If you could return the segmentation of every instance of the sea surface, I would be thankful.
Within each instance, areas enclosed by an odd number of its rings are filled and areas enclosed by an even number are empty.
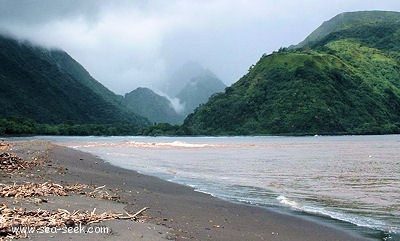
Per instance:
[[[39,137],[70,147],[99,156],[112,164],[162,178],[166,180],[190,186],[201,192],[207,193],[226,200],[288,211],[304,215],[340,221],[369,230],[382,240],[400,240],[400,135],[385,135],[381,136],[324,136],[302,137]]]

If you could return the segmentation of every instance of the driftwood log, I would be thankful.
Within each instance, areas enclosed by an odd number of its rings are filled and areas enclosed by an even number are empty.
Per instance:
[[[0,154],[0,170],[3,170],[8,172],[12,172],[17,171],[22,169],[26,169],[33,166],[41,165],[42,163],[36,160],[29,161],[29,162],[24,160],[21,158],[13,154],[6,152],[4,152]]]
[[[7,238],[15,238],[21,237],[22,233],[13,233],[12,227],[72,227],[78,224],[87,225],[103,221],[117,219],[125,219],[136,220],[138,216],[148,209],[148,207],[143,208],[134,214],[135,215],[112,213],[106,212],[99,214],[95,214],[95,208],[92,212],[86,211],[79,211],[70,212],[64,209],[59,209],[56,211],[40,210],[42,209],[34,210],[30,210],[10,208],[5,204],[0,204],[0,236],[3,236]]]
[[[63,186],[59,184],[46,182],[41,184],[37,183],[30,183],[28,182],[20,185],[15,184],[11,185],[0,184],[0,197],[13,197],[17,198],[38,197],[53,195],[54,196],[66,196],[70,193],[85,195],[90,197],[110,200],[117,201],[119,200],[119,195],[111,194],[106,190],[106,186],[103,186],[95,188],[88,185],[82,184],[77,184],[69,186]]]
[[[145,211],[150,208],[145,207],[132,215],[127,213],[126,214],[105,212],[100,214],[96,213],[96,209],[89,211],[79,211],[70,212],[64,209],[50,210],[36,209],[38,210],[28,210],[21,208],[17,209],[8,207],[6,203],[0,203],[0,241],[16,238],[26,237],[27,233],[17,233],[13,231],[13,227],[27,227],[31,228],[40,227],[73,227],[79,224],[87,225],[113,219],[125,219],[134,220]],[[34,198],[34,202],[38,204],[48,201],[41,197],[52,196],[68,196],[70,193],[75,194],[84,195],[95,198],[99,198],[117,201],[121,199],[105,186],[95,187],[83,184],[77,184],[69,186],[63,186],[59,184],[46,182],[44,183],[35,183],[28,182],[21,184],[16,184],[8,185],[0,183],[0,198],[13,198],[17,199]],[[22,170],[30,168],[34,166],[43,165],[43,162],[38,160],[38,158],[34,158],[30,161],[26,161],[16,155],[6,152],[0,153],[0,171],[13,175],[20,172]],[[9,148],[9,144],[0,141],[0,150],[5,150]]]

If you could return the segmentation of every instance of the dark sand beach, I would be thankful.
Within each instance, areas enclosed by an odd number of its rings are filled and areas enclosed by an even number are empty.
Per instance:
[[[11,176],[2,173],[0,183],[7,183],[28,181],[42,183],[48,181],[63,185],[84,184],[99,186],[105,186],[120,196],[120,202],[105,200],[91,199],[85,196],[73,195],[65,197],[48,197],[48,203],[42,204],[41,208],[70,208],[71,210],[84,209],[112,210],[123,212],[134,213],[144,207],[149,207],[138,221],[122,220],[105,221],[102,225],[110,227],[113,231],[107,234],[38,234],[30,235],[31,240],[171,240],[253,240],[318,241],[373,240],[361,236],[355,233],[322,221],[317,221],[302,217],[284,214],[268,209],[231,203],[202,193],[196,192],[191,188],[114,166],[92,155],[43,141],[17,141],[11,143],[8,150],[0,150],[13,153],[27,160],[37,157],[45,160],[45,165],[36,167],[19,176],[15,175]],[[29,205],[20,200],[16,205]],[[30,209],[38,208],[33,205]]]

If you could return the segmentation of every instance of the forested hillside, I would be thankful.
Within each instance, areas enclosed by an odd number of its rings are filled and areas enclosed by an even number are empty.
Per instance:
[[[6,118],[12,116],[17,116],[32,119],[40,123],[56,124],[65,122],[83,124],[104,124],[127,123],[140,126],[148,124],[147,120],[126,109],[122,104],[122,98],[114,94],[91,77],[88,72],[65,52],[58,50],[49,50],[35,46],[27,42],[23,42],[2,36],[0,37],[0,118]]]
[[[138,88],[126,94],[124,98],[124,103],[136,113],[147,118],[147,119],[153,123],[165,123],[176,124],[180,123],[184,117],[176,112],[167,98],[159,95],[155,93],[151,90],[147,88]]]
[[[344,13],[325,23],[304,41],[299,45],[288,49],[284,48],[269,55],[264,55],[247,74],[223,93],[213,97],[185,120],[184,126],[196,134],[228,135],[249,134],[363,134],[396,133],[400,131],[400,13],[372,11],[368,12]]]

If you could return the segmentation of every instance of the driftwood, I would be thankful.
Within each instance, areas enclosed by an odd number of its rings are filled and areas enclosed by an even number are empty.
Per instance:
[[[8,148],[9,146],[9,144],[4,142],[0,142],[0,150],[4,150]]]
[[[0,197],[11,197],[20,198],[35,197],[52,195],[59,196],[67,196],[68,192],[72,192],[81,193],[83,188],[88,187],[87,185],[83,185],[79,184],[71,186],[66,186],[64,187],[58,184],[52,183],[46,183],[41,184],[35,183],[27,183],[20,185],[0,185]]]
[[[125,219],[136,220],[138,216],[148,209],[148,206],[142,209],[132,215],[128,214],[118,214],[105,212],[100,214],[95,214],[96,208],[92,211],[75,211],[72,213],[64,209],[59,209],[56,211],[50,211],[41,209],[30,211],[23,209],[15,209],[8,208],[6,204],[0,204],[0,241],[3,240],[2,237],[9,239],[22,237],[21,234],[16,234],[12,232],[12,227],[20,226],[25,227],[70,227],[79,224],[87,225],[111,219]],[[0,197],[5,198],[9,197],[20,198],[29,198],[34,197],[35,203],[47,202],[47,200],[39,197],[51,196],[66,196],[71,193],[84,195],[95,198],[101,198],[111,200],[117,200],[120,198],[115,195],[113,196],[108,193],[105,186],[95,188],[88,185],[80,184],[69,186],[64,186],[54,183],[47,182],[42,184],[34,183],[26,183],[19,185],[15,184],[11,185],[0,185]]]
[[[121,198],[117,195],[110,195],[106,189],[105,191],[105,186],[94,188],[88,185],[82,184],[77,184],[70,186],[63,186],[59,184],[46,182],[42,184],[36,183],[27,183],[20,185],[0,185],[0,197],[13,197],[18,198],[37,197],[53,195],[54,196],[66,196],[70,193],[80,194],[95,198],[107,199],[108,200],[118,201]],[[94,189],[93,192],[89,190]]]
[[[40,161],[35,160],[29,161],[31,162],[26,161],[19,157],[13,154],[5,152],[4,152],[0,154],[0,169],[8,172],[12,172],[17,171],[22,169],[26,169],[33,166],[41,165]]]
[[[18,237],[23,234],[13,233],[11,228],[13,227],[72,227],[78,224],[87,225],[103,221],[117,219],[125,219],[136,220],[137,216],[149,208],[147,206],[133,215],[126,214],[128,215],[104,212],[100,214],[95,214],[95,208],[92,212],[79,210],[72,213],[64,209],[59,209],[55,211],[40,210],[42,209],[28,211],[22,208],[16,209],[11,209],[5,204],[0,204],[0,234],[9,238]]]
[[[98,198],[115,201],[120,201],[120,197],[117,195],[113,195],[108,192],[105,185],[98,187],[96,187],[93,191],[89,192],[81,193],[94,198]],[[88,185],[87,187],[89,187]]]
[[[149,209],[149,207],[145,207],[143,208],[137,212],[135,214],[131,215],[127,213],[126,213],[130,219],[132,219],[136,220],[137,216],[138,216],[145,211]]]
[[[97,214],[95,208],[91,211],[79,211],[70,212],[64,209],[52,210],[51,211],[42,209],[32,210],[28,210],[21,208],[17,209],[8,207],[6,203],[0,203],[0,241],[7,240],[15,238],[26,237],[26,233],[14,233],[12,227],[27,227],[31,228],[48,227],[74,227],[79,224],[87,225],[113,219],[123,219],[136,220],[138,216],[148,209],[148,207],[143,208],[133,215],[107,212]],[[68,186],[63,186],[59,184],[46,182],[41,184],[28,182],[21,184],[8,185],[0,183],[0,198],[14,198],[19,199],[28,198],[32,198],[37,205],[48,201],[42,197],[51,196],[68,196],[70,193],[84,195],[95,198],[99,198],[117,201],[121,199],[105,186],[95,187],[83,184],[79,184]],[[28,169],[34,166],[43,165],[43,161],[39,161],[37,157],[28,162],[11,153],[4,152],[0,154],[0,172],[3,171],[8,174],[13,175],[17,173],[21,173],[20,170]],[[4,150],[8,149],[9,145],[0,141],[0,150]]]

